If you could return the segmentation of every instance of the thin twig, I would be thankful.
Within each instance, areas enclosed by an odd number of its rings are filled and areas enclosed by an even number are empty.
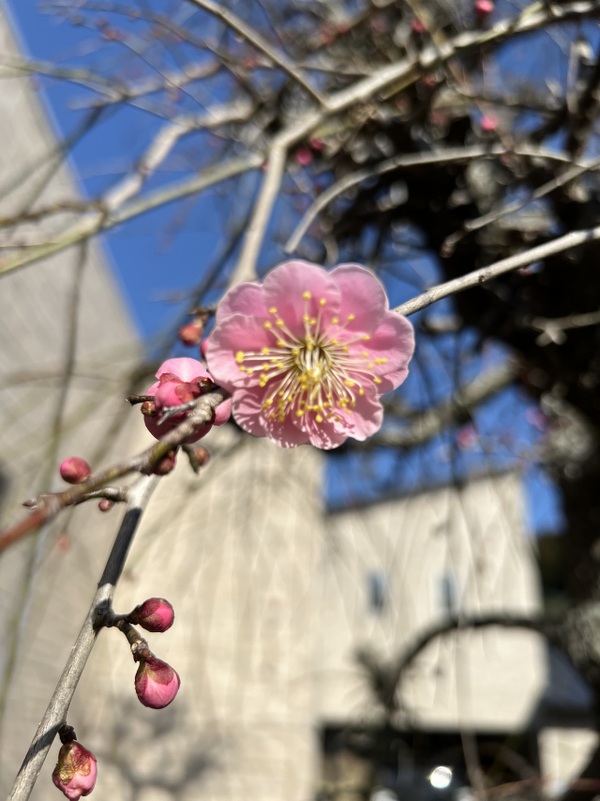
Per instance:
[[[110,608],[116,585],[122,572],[129,549],[143,512],[159,480],[156,476],[142,476],[131,489],[128,505],[88,613],[44,715],[22,764],[9,797],[9,801],[25,801],[29,798],[52,743],[59,729],[66,721],[67,712],[98,634],[96,623],[98,615],[103,609]]]
[[[427,307],[441,299],[481,284],[510,271],[529,265],[561,252],[587,244],[600,239],[600,225],[593,228],[572,232],[518,254],[499,261],[493,264],[431,288],[414,298],[402,304],[394,309],[397,313],[408,316]]]
[[[235,14],[212,0],[188,0],[188,1],[218,18],[276,64],[322,106],[326,106],[326,100],[320,93],[304,76],[288,58],[274,49],[264,37]]]
[[[386,160],[373,167],[369,167],[355,171],[341,178],[320,195],[307,210],[284,246],[285,252],[289,253],[295,251],[306,232],[318,214],[335,199],[352,188],[376,176],[402,168],[415,167],[464,161],[495,156],[515,155],[530,158],[540,158],[572,164],[572,159],[559,153],[540,148],[518,146],[508,149],[503,145],[494,144],[465,147],[448,148],[429,153],[403,154]],[[597,167],[600,161],[594,161],[584,165],[576,165],[573,169],[578,170],[578,174]]]
[[[80,503],[85,496],[124,476],[134,472],[150,472],[157,463],[172,450],[180,445],[201,426],[211,422],[214,408],[225,399],[225,393],[221,390],[215,390],[200,397],[197,401],[196,405],[183,422],[148,449],[139,454],[96,473],[86,481],[55,494],[43,496],[40,500],[40,507],[14,526],[0,533],[0,553],[16,541],[33,532],[45,523],[55,518],[61,509]]]

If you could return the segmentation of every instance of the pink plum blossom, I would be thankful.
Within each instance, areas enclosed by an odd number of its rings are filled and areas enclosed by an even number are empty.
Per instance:
[[[147,631],[156,632],[163,632],[167,630],[172,626],[174,619],[174,611],[172,606],[166,599],[162,598],[152,597],[136,607],[128,617],[128,621],[132,624],[139,625]]]
[[[62,461],[59,467],[60,474],[63,480],[71,484],[77,484],[86,481],[92,473],[90,465],[83,459],[79,457],[68,457]]]
[[[176,671],[163,661],[153,656],[149,655],[140,660],[135,679],[135,687],[138,698],[143,705],[156,709],[164,708],[173,701],[180,687],[180,679]]]
[[[80,797],[89,795],[94,788],[97,776],[97,760],[91,752],[75,741],[70,741],[62,745],[56,766],[52,774],[53,783],[71,801],[77,801]]]
[[[219,385],[232,394],[233,416],[240,426],[253,435],[270,437],[283,447],[292,447],[306,443],[325,449],[336,448],[349,437],[364,441],[382,426],[383,412],[379,396],[399,386],[406,377],[414,346],[413,328],[406,319],[390,311],[384,287],[371,272],[358,264],[342,264],[329,273],[315,264],[294,260],[280,265],[268,274],[263,283],[244,283],[232,288],[219,305],[215,328],[208,341],[206,356],[211,373]]]
[[[184,357],[167,360],[161,365],[156,374],[157,381],[146,391],[146,395],[153,396],[155,416],[145,415],[144,419],[147,428],[153,436],[159,439],[167,433],[177,427],[184,419],[186,415],[184,411],[169,418],[161,424],[161,412],[166,408],[182,405],[197,398],[213,386],[213,379],[202,363],[195,359]],[[229,419],[231,411],[231,400],[227,399],[215,409],[212,422],[200,427],[195,433],[186,439],[187,445],[195,442],[207,434],[213,425],[222,425]]]

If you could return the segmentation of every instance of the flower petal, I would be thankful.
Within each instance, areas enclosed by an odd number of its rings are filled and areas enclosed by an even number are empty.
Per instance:
[[[238,314],[234,315],[216,326],[209,338],[206,350],[206,357],[212,377],[216,383],[231,392],[236,388],[253,386],[258,383],[258,374],[249,375],[240,369],[243,365],[236,360],[237,354],[243,351],[251,351],[259,353],[263,347],[272,347],[275,341],[275,335],[264,328],[261,321]]]
[[[276,419],[271,420],[262,408],[264,397],[264,390],[256,391],[241,391],[236,392],[233,401],[233,414],[236,421],[246,432],[261,437],[267,436],[272,439],[281,447],[295,447],[309,442],[309,435],[295,426],[290,417],[286,417],[284,421],[280,422]]]
[[[296,337],[301,338],[306,334],[305,315],[315,318],[321,313],[324,327],[328,325],[332,317],[339,315],[340,293],[330,275],[320,267],[311,263],[297,260],[284,263],[276,268],[265,277],[264,290],[267,309],[275,308],[279,318],[283,320],[287,329]],[[320,301],[326,301],[321,307]]]
[[[388,300],[383,286],[374,274],[358,264],[343,264],[331,271],[331,276],[340,290],[341,298],[340,317],[345,323],[346,331],[358,331],[366,333],[371,333],[382,319],[389,308]],[[349,315],[355,319],[349,320]]]
[[[260,284],[253,282],[246,282],[238,285],[229,290],[218,306],[216,314],[216,323],[218,324],[236,314],[240,314],[251,317],[259,317],[267,319],[267,307],[264,298],[263,289]]]
[[[211,377],[202,363],[198,360],[187,357],[169,359],[161,364],[156,374],[157,379],[165,373],[172,373],[185,382],[191,381],[196,378],[206,378],[210,379]]]
[[[372,393],[365,391],[365,393],[356,397],[355,407],[340,415],[340,422],[336,423],[336,429],[345,433],[345,437],[349,436],[359,441],[363,441],[374,434],[380,429],[383,422],[383,408],[377,397]]]
[[[368,351],[375,359],[386,359],[384,364],[375,364],[372,370],[373,374],[379,377],[381,382],[377,386],[377,393],[382,394],[397,388],[404,380],[408,373],[408,365],[413,354],[415,345],[413,326],[407,319],[393,312],[388,312],[385,319],[372,334],[370,340],[366,343]]]

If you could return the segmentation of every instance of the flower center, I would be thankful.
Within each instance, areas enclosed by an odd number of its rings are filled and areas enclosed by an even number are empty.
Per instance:
[[[304,302],[303,331],[301,336],[294,335],[274,307],[268,310],[271,318],[264,322],[264,328],[273,338],[273,346],[265,346],[259,351],[239,351],[235,356],[240,370],[248,376],[257,376],[257,383],[265,392],[262,408],[270,419],[282,422],[290,415],[311,420],[318,424],[328,421],[340,422],[343,414],[351,415],[358,396],[364,395],[365,387],[382,382],[373,372],[374,366],[386,363],[386,358],[374,358],[365,348],[370,336],[366,334],[355,334],[346,330],[348,323],[356,318],[351,312],[343,323],[335,316],[326,325],[321,317],[327,301],[323,298],[318,301],[318,310],[316,316],[309,314],[312,297],[310,292],[304,292],[302,296]]]

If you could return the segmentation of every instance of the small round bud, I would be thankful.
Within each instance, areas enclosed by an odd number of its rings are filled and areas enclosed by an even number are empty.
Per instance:
[[[71,484],[78,484],[87,480],[90,476],[92,471],[89,465],[84,459],[77,457],[69,457],[62,461],[59,468],[60,474],[63,480]]]
[[[152,467],[141,470],[147,475],[154,475],[163,476],[169,474],[174,468],[176,464],[176,450],[171,450],[155,464]]]
[[[178,337],[182,344],[189,346],[198,345],[202,336],[204,327],[202,323],[199,319],[196,319],[191,322],[181,327],[178,331]]]
[[[479,21],[482,22],[486,20],[494,10],[495,6],[493,0],[475,0],[473,7],[476,15]]]
[[[166,599],[154,597],[148,599],[138,606],[128,615],[127,619],[131,624],[140,626],[146,630],[152,632],[163,632],[167,630],[172,626],[174,619],[174,611],[172,606]]]
[[[98,504],[98,509],[102,512],[107,512],[111,510],[114,505],[113,501],[109,499],[101,499]]]
[[[135,688],[138,698],[142,704],[150,708],[158,709],[166,707],[173,701],[180,687],[180,679],[177,673],[168,664],[153,656],[149,656],[140,660],[135,679]]]
[[[198,467],[206,465],[210,460],[211,456],[208,450],[201,446],[197,446],[193,451],[193,455],[195,463]]]
[[[490,115],[485,115],[481,117],[479,124],[480,130],[484,133],[492,133],[496,131],[498,127],[498,121],[494,116]]]
[[[74,740],[63,744],[60,750],[57,763],[52,775],[53,784],[71,801],[77,801],[80,797],[89,795],[95,787],[97,772],[97,760],[91,752]]]
[[[301,166],[308,166],[312,163],[313,159],[313,155],[311,151],[308,147],[304,146],[300,146],[296,151],[294,155],[294,161]]]
[[[157,416],[157,410],[154,401],[145,401],[140,408],[143,415],[147,417],[153,417]]]

